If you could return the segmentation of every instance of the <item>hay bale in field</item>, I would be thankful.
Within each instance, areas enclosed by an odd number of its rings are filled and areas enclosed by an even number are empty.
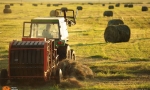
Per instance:
[[[6,4],[5,7],[6,8],[10,8],[10,5]]]
[[[102,6],[105,6],[105,4],[102,4]]]
[[[77,10],[82,10],[84,8],[81,6],[77,6]]]
[[[114,9],[114,6],[113,5],[109,5],[108,8],[109,9]]]
[[[38,6],[38,4],[32,4],[32,6]]]
[[[47,7],[50,7],[51,5],[52,4],[47,4]]]
[[[50,17],[52,17],[59,16],[59,12],[55,10],[51,10],[50,13]]]
[[[128,4],[124,4],[124,7],[128,7]]]
[[[114,43],[121,42],[125,42],[129,41],[130,37],[130,28],[126,25],[110,25],[112,26],[107,26],[104,33],[104,38],[106,42],[110,42]]]
[[[118,31],[116,26],[112,25],[111,26],[107,26],[104,33],[104,38],[106,42],[110,42],[115,43],[119,42],[120,38],[120,35]]]
[[[117,25],[124,24],[124,22],[120,19],[112,19],[111,21],[110,19],[107,25],[107,26],[112,25]]]
[[[5,8],[3,11],[3,13],[12,13],[12,10],[9,8]]]
[[[85,65],[81,64],[81,63],[70,60],[64,59],[66,60],[62,60],[59,64],[58,67],[61,68],[64,78],[73,77],[77,78],[79,80],[84,80],[86,78],[93,78],[93,72],[90,68]]]
[[[88,3],[89,5],[93,5],[93,3]]]
[[[64,5],[61,3],[57,4],[60,5]]]
[[[59,4],[53,4],[53,6],[59,6]]]
[[[113,11],[104,11],[103,15],[104,17],[107,16],[108,17],[113,16]]]
[[[20,6],[23,6],[22,2],[21,4],[20,2]]]
[[[62,7],[61,10],[63,11],[67,11],[69,9],[66,7]]]
[[[126,25],[118,25],[117,27],[119,31],[121,38],[120,36],[120,41],[118,42],[128,42],[130,38],[130,28]]]
[[[128,6],[129,8],[133,8],[133,4],[129,4]]]
[[[148,7],[146,6],[142,6],[142,9],[140,10],[144,11],[148,11]]]
[[[13,2],[12,4],[11,2],[10,6],[14,6]]]
[[[120,3],[116,3],[115,5],[116,7],[120,7]]]

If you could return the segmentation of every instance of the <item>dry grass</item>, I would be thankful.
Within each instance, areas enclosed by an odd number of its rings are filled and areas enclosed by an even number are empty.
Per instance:
[[[61,88],[80,88],[84,86],[83,83],[82,83],[78,80],[75,78],[68,78],[65,80],[63,80],[59,86]]]
[[[93,72],[89,67],[78,62],[73,61],[69,60],[64,60],[60,62],[58,67],[62,69],[63,75],[65,78],[72,77],[74,77],[80,80],[85,80],[87,78],[93,78],[94,75]]]

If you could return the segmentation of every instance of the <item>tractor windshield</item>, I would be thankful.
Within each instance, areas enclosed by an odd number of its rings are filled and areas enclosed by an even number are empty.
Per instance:
[[[34,38],[42,37],[47,38],[59,38],[59,27],[58,23],[32,23],[31,33],[31,37]]]

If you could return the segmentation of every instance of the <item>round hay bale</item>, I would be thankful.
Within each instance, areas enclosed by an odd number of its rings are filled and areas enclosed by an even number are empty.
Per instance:
[[[102,6],[105,6],[105,4],[102,4]]]
[[[119,31],[121,37],[120,38],[120,42],[128,42],[130,38],[130,28],[126,25],[118,25],[117,27]]]
[[[107,26],[104,33],[104,38],[106,42],[110,42],[114,43],[121,42],[128,42],[130,38],[130,28],[126,25],[110,25],[112,26]]]
[[[109,5],[108,8],[109,9],[114,9],[114,6],[113,5]]]
[[[117,7],[120,7],[120,3],[118,3],[114,5]]]
[[[5,8],[10,8],[10,5],[6,4],[8,5],[5,5]]]
[[[104,17],[107,16],[108,17],[113,16],[113,11],[104,11],[103,15]]]
[[[77,6],[77,10],[82,10],[83,9],[82,6]]]
[[[57,4],[60,5],[64,5],[61,3]]]
[[[32,6],[38,6],[38,4],[32,4]]]
[[[67,7],[62,7],[61,10],[63,11],[67,11],[68,10]]]
[[[129,4],[128,6],[129,8],[133,8],[133,4]]]
[[[20,2],[20,6],[23,6],[22,2],[21,4]]]
[[[107,26],[104,33],[104,38],[106,42],[110,42],[115,43],[119,42],[120,38],[120,35],[118,31],[117,26],[113,25],[109,26]]]
[[[146,6],[142,6],[142,9],[140,10],[144,11],[148,11],[148,7]]]
[[[111,21],[110,19],[107,25],[107,26],[112,25],[117,25],[124,24],[124,22],[120,19],[112,19]]]
[[[59,63],[58,67],[61,68],[64,78],[73,77],[77,78],[79,80],[84,80],[86,78],[93,78],[94,75],[92,70],[88,67],[85,65],[81,64],[81,63],[70,60],[65,59],[63,60]]]
[[[53,4],[53,6],[59,6],[59,4]]]
[[[52,17],[59,16],[59,12],[54,10],[51,10],[50,13],[51,18]]]
[[[12,10],[9,8],[5,8],[3,11],[3,13],[12,13]]]
[[[50,7],[51,5],[52,4],[47,4],[47,7]]]
[[[13,2],[12,4],[11,2],[10,6],[14,6]]]
[[[88,3],[89,5],[93,5],[93,3]]]
[[[124,4],[124,7],[128,7],[128,4]]]

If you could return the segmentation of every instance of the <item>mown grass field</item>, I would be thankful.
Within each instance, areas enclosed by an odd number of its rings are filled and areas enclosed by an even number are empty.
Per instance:
[[[123,3],[120,7],[116,7],[111,10],[115,13],[113,17],[103,17],[103,12],[109,8],[107,3],[104,7],[100,4],[96,4],[92,5],[86,4],[83,5],[79,3],[73,4],[66,3],[62,5],[57,7],[53,6],[47,7],[45,2],[41,5],[39,2],[37,7],[33,6],[32,7],[32,3],[23,3],[23,6],[20,6],[20,4],[14,4],[14,6],[11,6],[12,12],[11,14],[4,14],[3,12],[4,4],[1,3],[0,6],[1,9],[0,14],[0,43],[0,70],[3,68],[7,68],[8,64],[8,51],[9,43],[13,40],[21,40],[22,36],[22,27],[24,21],[29,21],[33,18],[36,17],[49,16],[50,11],[56,9],[63,7],[67,7],[76,11],[76,6],[82,6],[83,10],[78,12],[76,20],[77,24],[71,27],[68,27],[69,31],[69,43],[71,47],[76,51],[77,58],[77,62],[85,64],[93,70],[94,74],[94,79],[87,79],[81,82],[83,86],[79,88],[75,87],[62,88],[58,86],[50,86],[48,82],[46,85],[34,86],[24,86],[14,85],[20,90],[40,90],[63,89],[79,89],[83,90],[88,89],[92,90],[101,89],[119,89],[117,90],[124,89],[141,89],[146,90],[150,89],[150,30],[150,10],[142,13],[141,8],[144,4],[134,4],[134,8],[125,8]],[[106,43],[104,39],[104,32],[108,21],[112,19],[118,19],[116,18],[122,19],[126,25],[130,27],[131,32],[131,36],[129,42],[115,43]],[[150,4],[145,4],[149,7],[150,7]]]

